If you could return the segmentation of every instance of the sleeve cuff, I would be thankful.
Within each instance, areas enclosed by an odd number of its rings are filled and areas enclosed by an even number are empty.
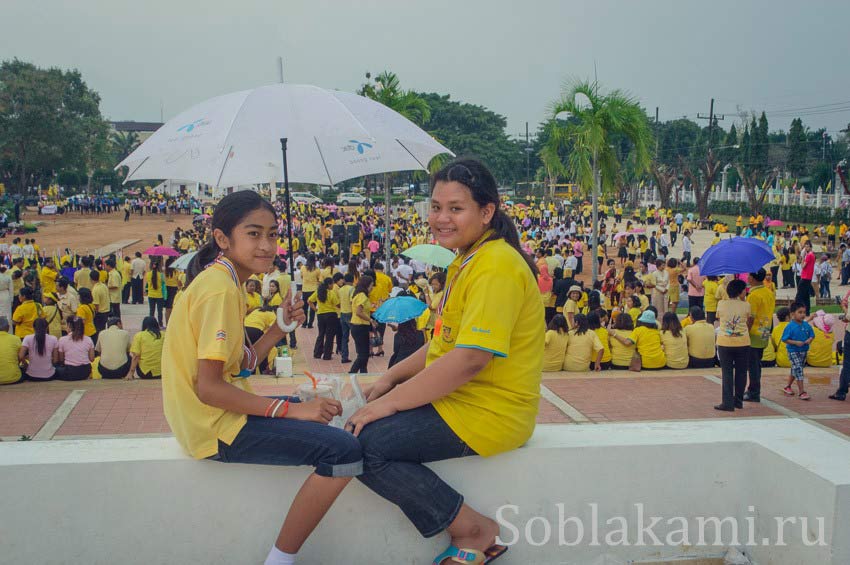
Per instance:
[[[476,349],[488,352],[494,355],[495,357],[506,358],[509,356],[505,353],[484,347],[476,345],[456,344],[455,348]]]

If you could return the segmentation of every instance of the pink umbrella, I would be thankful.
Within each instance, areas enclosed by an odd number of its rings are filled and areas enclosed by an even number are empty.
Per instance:
[[[617,240],[621,238],[627,238],[629,234],[629,232],[618,232],[614,237],[615,240]]]
[[[768,227],[777,227],[784,226],[784,222],[780,220],[770,220],[767,224]]]
[[[633,234],[638,233],[643,233],[647,230],[644,228],[635,228],[629,231]]]
[[[162,246],[153,246],[144,251],[143,254],[151,256],[170,256],[175,257],[180,256],[180,253],[173,249],[168,247]]]
[[[287,253],[287,251],[283,248],[279,246],[278,246],[277,250],[277,254],[280,255],[286,255]]]

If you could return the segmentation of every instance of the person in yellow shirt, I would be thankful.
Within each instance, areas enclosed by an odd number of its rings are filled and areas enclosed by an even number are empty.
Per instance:
[[[766,273],[765,269],[760,269],[756,272],[750,273],[748,279],[750,290],[747,298],[754,321],[750,327],[750,352],[748,374],[748,386],[743,400],[758,402],[760,398],[761,370],[761,362],[763,351],[771,337],[771,331],[775,306],[775,296],[764,284]]]
[[[90,273],[93,282],[91,291],[95,308],[95,314],[94,323],[96,330],[95,336],[92,339],[96,344],[99,333],[105,329],[107,320],[111,311],[111,306],[108,287],[102,282],[100,282],[100,272],[93,269]]]
[[[453,544],[433,561],[439,563],[448,557],[457,557],[461,548],[467,561],[481,562],[485,556],[502,554],[507,548],[494,544],[499,524],[465,505],[462,495],[440,480],[430,468],[412,461],[406,454],[422,448],[417,439],[430,429],[427,440],[432,460],[451,459],[473,451],[484,458],[520,447],[531,436],[538,407],[545,329],[535,264],[522,253],[515,227],[500,206],[497,185],[491,173],[476,160],[466,159],[451,163],[433,175],[429,223],[438,245],[460,251],[448,268],[446,290],[433,339],[414,354],[389,369],[370,389],[370,402],[349,419],[350,430],[360,438],[365,460],[361,482],[381,496],[392,497],[424,537],[446,530]],[[469,532],[487,532],[470,541]],[[400,480],[407,486],[399,490]]]
[[[544,339],[543,365],[542,370],[545,372],[550,372],[561,371],[564,363],[568,338],[568,329],[566,318],[561,314],[556,314],[548,324]]]
[[[707,276],[703,283],[703,287],[705,292],[704,299],[705,314],[707,323],[713,325],[717,319],[716,315],[718,303],[717,293],[719,286],[719,277],[711,275],[713,276]]]
[[[151,315],[142,320],[141,330],[134,335],[130,349],[131,363],[126,379],[131,380],[135,378],[144,379],[160,379],[162,375],[162,351],[164,340],[158,321]]]
[[[81,288],[78,292],[80,303],[75,314],[83,321],[84,329],[84,336],[91,338],[96,334],[96,329],[94,324],[94,320],[96,313],[96,307],[93,303],[93,298],[92,291],[87,288]],[[94,345],[94,339],[92,341]]]
[[[254,345],[245,342],[243,284],[253,272],[268,272],[271,265],[278,226],[275,211],[268,201],[252,191],[239,191],[224,197],[216,208],[211,221],[212,236],[201,248],[189,268],[186,288],[175,303],[162,350],[162,386],[164,414],[177,441],[193,458],[232,463],[259,463],[279,465],[313,465],[315,469],[300,490],[270,554],[271,558],[295,554],[349,481],[362,470],[362,450],[355,437],[326,424],[342,412],[340,403],[323,397],[302,403],[290,398],[269,398],[254,394],[248,381],[259,359],[265,358],[284,335],[284,330],[276,323]],[[285,295],[281,308],[284,325],[305,320],[301,300],[292,301]]]
[[[107,273],[107,279],[106,284],[109,294],[109,299],[111,311],[109,315],[121,319],[121,308],[122,277],[120,272],[116,267],[116,262],[114,258],[110,257],[104,263]]]
[[[91,260],[88,256],[81,259],[82,266],[74,274],[74,285],[78,291],[83,288],[92,289],[92,280],[90,275],[91,269]]]
[[[132,270],[131,259],[129,256],[125,256],[121,264],[120,268],[122,280],[121,298],[121,302],[125,304],[129,303],[132,287],[131,280]]]
[[[704,311],[698,306],[692,306],[689,312],[689,316],[694,322],[683,329],[687,342],[689,361],[688,367],[692,368],[711,368],[715,366],[716,362],[716,354],[715,331],[714,326],[706,322]]]
[[[627,340],[619,339],[616,336],[628,337],[634,328],[633,318],[626,313],[622,313],[614,319],[611,327],[608,331],[610,349],[612,358],[611,365],[611,369],[622,370],[628,370],[635,351],[635,346]]]
[[[158,258],[153,258],[150,263],[150,269],[145,272],[144,277],[144,294],[148,297],[149,311],[149,316],[154,317],[155,313],[157,319],[161,327],[163,323],[164,289],[165,287],[164,278]]]
[[[245,309],[246,315],[259,308],[262,306],[263,300],[260,291],[261,283],[253,278],[246,281],[245,286]]]
[[[776,315],[779,323],[774,327],[771,333],[771,341],[776,353],[776,366],[786,368],[790,368],[791,366],[786,343],[782,341],[782,335],[786,326],[788,325],[790,317],[790,309],[787,307],[782,307],[777,310]]]
[[[173,257],[169,257],[165,264],[165,280],[166,294],[164,300],[164,318],[166,326],[173,308],[174,300],[180,289],[180,272],[172,268],[172,265],[176,259]]]
[[[315,311],[310,309],[307,302],[313,293],[317,290],[320,279],[320,272],[316,265],[316,256],[311,253],[306,256],[306,263],[300,267],[302,282],[302,295],[304,299],[304,309],[306,318],[302,328],[312,328],[315,321]]]
[[[53,259],[49,257],[44,260],[44,264],[41,270],[40,279],[42,289],[42,293],[51,293],[56,292],[56,280],[59,274],[54,265]]]
[[[687,338],[680,323],[677,315],[673,312],[667,312],[662,316],[661,336],[662,348],[665,354],[667,362],[666,367],[672,369],[684,369],[688,367],[689,362],[689,358]]]
[[[352,309],[352,302],[354,287],[354,276],[351,272],[344,275],[338,273],[333,277],[334,283],[337,287],[337,293],[339,297],[340,315],[339,326],[339,348],[341,356],[341,364],[350,363],[349,352],[349,339],[351,331]]]
[[[9,333],[10,328],[8,319],[5,315],[0,317],[0,385],[8,385],[21,382],[22,374],[19,362],[19,354],[22,344],[22,339],[16,335]]]
[[[14,311],[12,317],[12,321],[15,325],[15,335],[22,339],[29,335],[34,334],[33,324],[34,320],[43,316],[43,311],[42,306],[38,303],[33,301],[33,290],[28,287],[23,287],[19,293],[19,297],[20,305]]]
[[[313,357],[317,359],[330,360],[333,353],[333,344],[337,334],[339,323],[338,315],[340,300],[332,279],[329,277],[320,282],[316,292],[308,300],[309,307],[317,313],[318,333],[314,346]]]
[[[666,356],[662,347],[661,337],[654,311],[649,309],[640,314],[634,329],[628,337],[617,334],[611,335],[625,345],[633,345],[641,358],[641,370],[656,370],[664,368],[667,362]]]
[[[59,307],[59,296],[55,293],[45,293],[43,296],[44,305],[43,310],[43,316],[48,324],[48,333],[58,338],[62,337],[63,319],[62,313]]]

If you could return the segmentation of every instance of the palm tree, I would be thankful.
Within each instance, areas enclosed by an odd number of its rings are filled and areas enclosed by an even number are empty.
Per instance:
[[[556,121],[546,148],[540,154],[547,167],[577,181],[582,188],[592,193],[592,232],[590,250],[592,261],[592,281],[596,282],[598,275],[598,266],[595,260],[598,234],[598,200],[600,191],[613,193],[621,180],[621,166],[616,150],[612,145],[616,137],[625,137],[631,144],[636,174],[647,172],[651,163],[649,149],[652,144],[652,133],[645,113],[636,100],[624,91],[614,90],[606,94],[600,94],[597,82],[579,81],[566,85],[564,95],[552,104],[552,116]],[[565,163],[559,155],[564,150],[569,152]],[[567,121],[559,119],[567,114]]]
[[[374,78],[373,82],[369,82],[372,78],[370,73],[366,73],[367,82],[362,87],[359,94],[376,101],[395,111],[420,126],[430,120],[430,107],[427,102],[412,91],[406,91],[401,88],[399,79],[395,73],[384,71]],[[387,173],[384,176],[385,217],[385,264],[388,269],[391,252],[390,241],[390,233],[391,217],[390,213],[391,175]]]
[[[124,132],[116,131],[111,134],[110,141],[114,153],[118,162],[123,161],[139,145],[139,138],[136,132]]]

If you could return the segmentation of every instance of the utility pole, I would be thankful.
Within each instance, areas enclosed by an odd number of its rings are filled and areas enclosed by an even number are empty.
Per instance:
[[[279,56],[278,59],[279,83],[284,83],[283,63],[283,59],[282,56]]]
[[[526,122],[525,127],[525,131],[526,143],[525,150],[527,158],[527,164],[526,179],[527,185],[530,189],[530,145],[529,128],[529,124],[530,123]]]
[[[658,135],[659,113],[659,107],[656,107],[655,112],[655,132],[656,142],[655,157],[657,161],[658,156],[659,144]]]
[[[707,119],[709,122],[709,137],[708,144],[710,150],[713,146],[713,140],[714,130],[717,125],[717,121],[721,121],[725,119],[725,115],[715,115],[713,110],[714,106],[714,100],[713,97],[710,101],[710,111],[708,117],[701,114],[697,114],[697,119]]]

